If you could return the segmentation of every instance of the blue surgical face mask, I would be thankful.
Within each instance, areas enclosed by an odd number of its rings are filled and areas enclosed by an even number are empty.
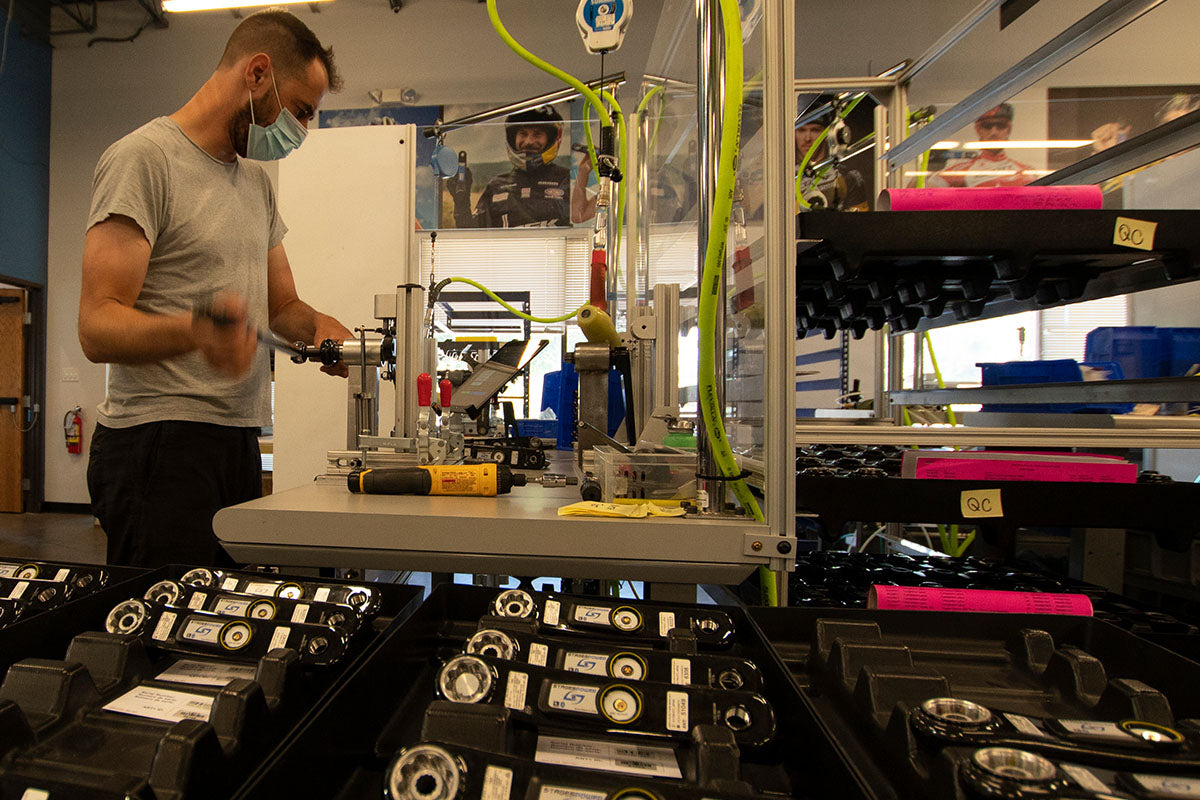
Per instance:
[[[252,93],[250,99],[251,123],[249,127],[246,153],[248,158],[263,161],[279,160],[285,157],[302,143],[307,134],[307,130],[294,115],[280,100],[274,76],[272,76],[276,97],[281,109],[274,122],[266,127],[255,124]]]

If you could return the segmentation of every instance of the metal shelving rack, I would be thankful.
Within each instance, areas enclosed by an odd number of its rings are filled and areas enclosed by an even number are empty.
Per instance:
[[[893,334],[878,336],[890,346],[899,335],[981,318],[1176,284],[1200,278],[1200,211],[1135,211],[1123,215],[1158,222],[1161,234],[1147,250],[1115,245],[1117,220],[1114,212],[923,212],[801,215],[797,232],[798,316],[801,328],[833,336],[845,330],[859,337],[888,324]],[[970,420],[983,427],[906,427],[899,424],[902,404],[1090,402],[1188,402],[1200,400],[1200,380],[1163,379],[942,390],[900,390],[901,362],[897,347],[888,347],[887,363],[878,358],[876,419],[840,422],[800,420],[796,426],[796,443],[927,445],[931,446],[1191,448],[1200,446],[1200,429],[1182,420],[1085,415],[1088,423],[1063,419],[1071,427],[1042,427],[1052,415],[977,414]],[[1008,544],[1017,526],[1032,525],[1154,530],[1177,550],[1196,533],[1189,509],[1200,499],[1200,487],[1189,485],[1091,485],[797,477],[797,507],[838,528],[845,521],[980,523],[963,515],[963,492],[996,488],[1004,494],[1005,517],[983,521],[983,529]],[[877,153],[887,187],[905,186],[904,165],[939,141],[1160,4],[1163,0],[1109,0],[908,138],[897,123],[895,108],[903,108],[911,79],[1001,6],[999,1],[986,0],[897,76],[876,117],[876,131],[888,130],[892,148]],[[1200,138],[1200,112],[1194,112],[1151,133],[1040,180],[1038,184],[1095,183],[1196,145]],[[1124,547],[1104,530],[1087,530],[1081,538],[1083,551],[1110,550],[1122,564]]]

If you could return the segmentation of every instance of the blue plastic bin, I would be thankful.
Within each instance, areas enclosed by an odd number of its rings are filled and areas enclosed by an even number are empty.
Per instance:
[[[558,421],[554,419],[516,419],[517,436],[536,437],[546,440],[556,440],[558,435]]]
[[[1163,377],[1183,377],[1193,365],[1200,364],[1200,328],[1158,328],[1161,358],[1159,375]]]
[[[1082,371],[1079,363],[1072,359],[999,362],[977,362],[976,366],[981,368],[982,386],[996,386],[1047,383],[1077,382],[1082,380]],[[981,405],[982,412],[1047,413],[1097,413],[1116,414],[1127,413],[1133,409],[1133,404],[1071,403],[1054,404],[1034,403],[994,403]],[[1124,377],[1120,364],[1115,362],[1089,362],[1085,366],[1106,370],[1108,379],[1118,380]]]
[[[1085,362],[1101,362],[1112,361],[1120,364],[1125,377],[1131,379],[1160,377],[1163,357],[1161,353],[1159,329],[1152,326],[1128,326],[1124,327],[1098,327],[1087,333],[1085,349]]]

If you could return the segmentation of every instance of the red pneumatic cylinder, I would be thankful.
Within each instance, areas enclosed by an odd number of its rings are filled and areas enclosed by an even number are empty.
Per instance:
[[[607,271],[606,262],[606,251],[602,249],[593,249],[592,254],[589,290],[589,304],[607,312],[606,275]]]
[[[432,379],[429,373],[422,373],[417,376],[417,398],[419,407],[427,407],[431,406],[432,394]]]
[[[444,409],[449,408],[451,401],[452,385],[448,379],[442,379],[439,383],[440,406]]]

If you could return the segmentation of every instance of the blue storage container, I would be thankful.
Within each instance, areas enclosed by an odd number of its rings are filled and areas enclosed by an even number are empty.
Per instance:
[[[1085,362],[1116,362],[1121,365],[1125,378],[1135,379],[1160,377],[1162,359],[1159,330],[1152,326],[1128,326],[1124,327],[1098,327],[1087,333],[1085,351]]]
[[[517,419],[515,423],[518,436],[535,437],[545,440],[556,440],[558,435],[558,421],[554,419]]]
[[[1046,360],[1001,362],[977,362],[976,366],[980,367],[983,386],[1020,385],[1024,384],[1082,382],[1082,371],[1079,363],[1072,359]],[[993,403],[980,406],[983,412],[1041,413],[1097,413],[1116,414],[1127,413],[1132,410],[1134,404],[1070,403],[1053,404],[1037,403]],[[1115,362],[1089,362],[1083,366],[1105,370],[1108,374],[1106,379],[1115,380],[1125,378],[1120,364]]]
[[[1200,328],[1158,328],[1161,358],[1159,375],[1163,377],[1183,377],[1193,365],[1200,364]]]

